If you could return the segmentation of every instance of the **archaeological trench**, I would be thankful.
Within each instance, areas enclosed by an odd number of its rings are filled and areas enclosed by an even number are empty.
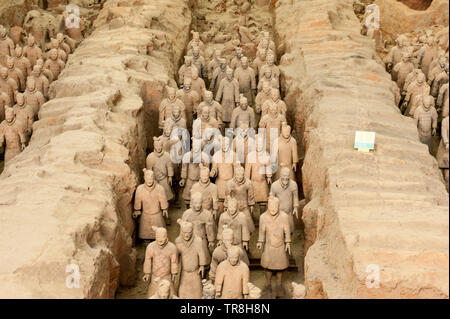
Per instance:
[[[207,64],[213,59],[215,50],[220,50],[229,65],[235,54],[235,46],[241,46],[252,67],[264,31],[274,44],[275,63],[280,69],[279,86],[281,98],[287,105],[286,119],[297,142],[298,163],[294,178],[298,185],[299,215],[295,222],[288,267],[283,276],[284,298],[293,298],[292,282],[304,285],[306,298],[449,298],[449,232],[448,163],[448,0],[42,0],[0,0],[0,51],[7,46],[1,31],[3,27],[15,46],[25,47],[30,34],[35,36],[51,68],[51,39],[61,32],[74,48],[67,57],[64,68],[51,84],[32,126],[31,137],[13,158],[5,151],[11,143],[7,136],[8,117],[19,93],[14,92],[9,106],[2,103],[0,201],[0,298],[147,298],[147,283],[142,280],[146,245],[138,236],[139,223],[133,216],[136,189],[143,181],[147,155],[153,151],[153,138],[161,135],[158,120],[161,102],[167,97],[167,87],[180,88],[179,71],[195,31],[204,43],[203,54]],[[439,114],[432,118],[432,127],[437,129],[427,147],[417,129],[423,117],[402,115],[403,93],[393,79],[386,62],[400,35],[405,36],[420,58],[428,37],[434,37],[439,48],[434,58],[437,66],[443,58],[445,74],[429,84],[437,90],[433,102]],[[265,281],[256,232],[249,241],[250,282],[261,289],[261,298],[276,298],[263,288]],[[168,240],[174,243],[181,230],[177,222],[187,208],[181,197],[183,189],[173,185],[178,204],[169,203]],[[367,153],[354,149],[355,131],[376,132],[375,148]],[[380,28],[373,32],[365,26],[369,6],[374,4],[379,8]],[[74,31],[65,23],[69,5],[76,5],[82,26]],[[67,286],[70,264],[79,270],[79,287]],[[374,268],[378,273],[376,288],[370,280]],[[447,90],[442,103],[439,93],[445,85]],[[0,100],[7,84],[0,83]],[[438,158],[446,154],[446,168]],[[436,154],[443,144],[444,154]]]

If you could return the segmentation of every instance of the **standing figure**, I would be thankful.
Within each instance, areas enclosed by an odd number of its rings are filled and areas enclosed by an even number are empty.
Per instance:
[[[205,45],[204,44],[200,39],[199,33],[194,31],[191,31],[193,38],[188,44],[187,48],[188,54],[192,53],[194,47],[198,47],[199,48],[202,55],[204,56],[205,49]]]
[[[177,91],[177,96],[184,104],[186,117],[186,121],[188,130],[192,130],[193,116],[197,109],[198,105],[200,102],[200,97],[196,92],[192,90],[191,86],[192,82],[191,78],[185,78],[183,88]]]
[[[241,47],[237,47],[235,48],[236,54],[233,58],[230,63],[230,68],[234,71],[239,67],[241,66],[243,55],[243,51]]]
[[[0,67],[2,66],[6,66],[6,60],[7,56],[13,57],[14,53],[14,43],[12,39],[8,36],[8,32],[6,28],[2,25],[0,25]]]
[[[407,75],[414,70],[414,64],[410,62],[410,58],[409,53],[405,52],[402,56],[402,60],[394,66],[393,71],[397,73],[397,81],[396,79],[397,84],[400,89],[403,89]]]
[[[198,108],[201,109],[207,106],[210,112],[210,116],[216,120],[221,130],[223,129],[223,125],[222,116],[223,111],[222,106],[218,102],[214,100],[212,91],[206,91],[205,90],[204,95],[205,100],[199,104]]]
[[[234,178],[227,183],[226,192],[226,198],[224,203],[224,207],[227,208],[228,206],[228,199],[230,196],[236,199],[238,203],[238,211],[243,212],[247,219],[248,223],[249,232],[253,234],[255,227],[252,217],[255,203],[254,190],[253,183],[249,179],[245,177],[245,171],[243,167],[239,165],[236,165],[234,171]]]
[[[407,48],[405,45],[406,40],[405,36],[401,35],[397,37],[396,41],[396,45],[390,50],[388,54],[385,58],[384,61],[386,65],[386,69],[390,72],[391,72],[391,77],[393,81],[397,81],[397,76],[396,72],[392,70],[393,66],[394,66],[401,61],[403,53],[406,52]]]
[[[448,115],[442,120],[441,127],[441,139],[436,157],[438,162],[439,168],[443,171],[444,178],[446,185],[447,191],[449,191],[449,119]]]
[[[46,76],[42,74],[42,69],[40,66],[36,65],[33,68],[32,72],[30,77],[31,77],[35,80],[36,88],[37,91],[41,92],[45,99],[49,98],[48,97],[49,86],[49,82]]]
[[[438,115],[436,110],[434,107],[434,100],[432,96],[428,95],[422,97],[421,101],[421,105],[419,105],[415,111],[413,116],[417,121],[417,126],[419,134],[419,140],[428,146],[430,152],[431,152],[432,142],[432,136],[435,136],[436,134]]]
[[[214,137],[215,130],[219,130],[219,124],[211,115],[210,108],[205,105],[198,111],[198,118],[194,121],[193,125],[192,134],[193,138],[200,139],[204,142],[211,141]]]
[[[154,176],[158,184],[162,186],[164,189],[167,201],[171,201],[174,197],[172,189],[172,181],[174,174],[174,169],[172,161],[169,153],[165,152],[164,150],[162,141],[158,138],[154,137],[154,151],[147,156],[146,161],[146,169],[154,171]]]
[[[215,49],[213,58],[208,64],[208,80],[211,81],[215,70],[219,67],[220,63],[221,56],[221,52],[220,50],[216,50]]]
[[[199,77],[197,72],[194,70],[192,71],[191,82],[191,89],[196,92],[199,97],[203,100],[205,99],[205,94],[206,88],[205,81],[201,78]]]
[[[411,83],[409,87],[408,86],[407,91],[401,110],[403,111],[406,109],[404,115],[412,117],[414,113],[420,102],[421,96],[430,94],[430,88],[425,82],[425,75],[422,73],[418,75],[418,76],[415,82]]]
[[[56,79],[53,74],[51,70],[47,68],[44,68],[44,64],[45,64],[42,58],[38,58],[36,62],[36,65],[40,66],[42,70],[42,74],[48,79],[49,83],[54,82],[52,81],[56,80]]]
[[[226,78],[222,79],[219,86],[215,100],[222,104],[223,112],[223,119],[222,119],[224,123],[229,123],[231,120],[232,111],[233,111],[237,103],[239,103],[239,84],[233,77],[233,70],[229,67],[226,72]]]
[[[294,221],[293,216],[298,217],[299,202],[298,195],[298,188],[297,184],[294,180],[290,179],[291,170],[286,167],[282,167],[280,171],[280,178],[274,182],[271,186],[270,193],[275,197],[279,199],[280,203],[280,209],[287,214],[290,228],[290,232],[293,233],[294,229]]]
[[[159,107],[159,128],[162,129],[164,125],[164,121],[172,117],[172,113],[175,105],[178,106],[180,112],[179,114],[182,118],[186,118],[185,106],[183,102],[176,96],[176,90],[171,87],[167,87],[167,98],[163,99]]]
[[[247,98],[245,97],[241,94],[240,100],[239,102],[239,106],[234,109],[232,113],[230,125],[231,126],[229,127],[234,129],[239,127],[238,126],[239,122],[245,122],[247,123],[249,128],[253,128],[254,129],[256,125],[255,120],[255,114],[254,109],[248,106]]]
[[[67,54],[64,50],[60,48],[58,40],[52,38],[50,41],[50,46],[51,50],[56,50],[58,54],[58,58],[65,63],[67,62]]]
[[[233,178],[234,172],[235,157],[234,153],[231,148],[231,143],[229,137],[222,137],[221,144],[221,151],[216,152],[213,157],[212,162],[212,168],[210,173],[210,177],[215,177],[215,185],[217,186],[218,194],[218,211],[219,217],[223,212],[224,206],[225,194],[227,182]]]
[[[284,297],[284,291],[282,285],[282,275],[289,265],[289,256],[291,253],[290,247],[291,239],[288,217],[286,213],[280,210],[280,201],[278,198],[270,197],[268,203],[268,210],[260,216],[259,236],[257,246],[258,249],[262,249],[261,266],[265,269],[266,289],[271,293],[271,280],[273,272],[276,272],[277,282],[277,290],[276,297]]]
[[[210,82],[209,90],[213,92],[215,97],[216,96],[219,89],[219,86],[222,80],[226,78],[227,74],[227,64],[225,59],[220,57],[219,62],[219,66],[215,68]]]
[[[269,56],[273,56],[275,61],[276,61],[276,52],[269,47],[270,44],[269,39],[265,38],[263,38],[258,47],[258,52],[263,52],[268,59]]]
[[[44,62],[44,67],[42,68],[50,70],[53,76],[53,80],[57,79],[64,68],[65,67],[65,63],[58,57],[58,51],[54,49],[53,49],[49,51],[48,59]]]
[[[431,77],[429,80],[431,83],[431,95],[435,98],[439,97],[438,96],[439,90],[442,85],[449,82],[449,64],[445,64],[443,69],[441,66],[436,67],[431,73]]]
[[[253,69],[249,66],[247,57],[243,57],[241,61],[241,66],[237,67],[234,73],[234,77],[239,84],[239,90],[240,94],[243,94],[246,98],[249,106],[254,106],[254,95],[256,95],[256,88],[257,90],[255,74]]]
[[[256,139],[256,150],[248,155],[249,160],[245,163],[245,173],[247,178],[252,181],[254,187],[255,201],[258,204],[260,213],[261,214],[266,210],[269,193],[269,185],[271,185],[272,169],[269,154],[265,151],[264,146],[264,140],[257,136]]]
[[[8,73],[8,69],[5,67],[0,67],[0,90],[4,92],[8,97],[9,100],[11,104],[14,103],[15,99],[15,94],[18,90],[18,84],[14,79],[9,77]]]
[[[248,265],[249,265],[249,260],[246,251],[238,245],[233,245],[234,237],[233,230],[226,225],[224,225],[222,233],[221,241],[221,245],[217,246],[214,250],[212,256],[210,267],[209,278],[213,281],[215,281],[216,273],[218,265],[223,261],[227,259],[228,255],[228,249],[234,246],[238,247],[240,251],[240,260]]]
[[[272,69],[268,68],[267,68],[263,70],[262,76],[260,76],[258,86],[258,92],[260,92],[265,83],[269,84],[270,87],[273,88],[279,89],[279,82],[277,78],[275,78],[272,72]]]
[[[290,179],[295,180],[295,173],[297,169],[297,165],[299,161],[298,157],[297,142],[295,138],[291,134],[291,127],[288,125],[282,125],[281,133],[276,142],[278,146],[278,152],[274,154],[277,158],[277,160],[272,162],[278,162],[278,166],[275,175],[275,180],[279,179],[280,175],[281,167],[286,167],[290,169]]]
[[[34,120],[34,113],[31,107],[26,103],[24,95],[22,93],[18,93],[16,97],[18,103],[14,105],[13,109],[18,123],[23,126],[23,129],[25,133],[26,139],[27,144],[29,139],[32,133],[32,127]]]
[[[64,51],[68,56],[72,51],[72,49],[70,45],[65,42],[66,40],[64,36],[64,34],[60,33],[59,32],[56,36],[56,40],[58,41],[59,47],[60,49],[64,50]]]
[[[218,189],[216,185],[210,181],[210,171],[208,167],[202,166],[200,169],[200,177],[199,181],[192,186],[191,193],[191,197],[192,199],[192,194],[197,193],[201,193],[203,200],[203,208],[213,213],[213,217],[216,218],[218,210]],[[207,206],[211,204],[211,207]]]
[[[35,43],[35,39],[33,35],[29,34],[27,40],[27,46],[24,47],[23,52],[23,56],[27,58],[28,58],[29,61],[31,65],[31,67],[35,67],[37,60],[42,58],[42,51],[40,47]]]
[[[177,221],[180,225],[180,235],[176,238],[175,242],[180,259],[181,270],[178,296],[183,299],[201,299],[203,290],[202,279],[204,277],[205,265],[207,265],[206,260],[202,246],[202,240],[194,234],[194,227],[192,223],[178,219]]]
[[[204,265],[209,265],[211,261],[211,257],[210,250],[214,249],[215,235],[214,224],[214,220],[212,214],[208,211],[202,208],[203,198],[202,193],[195,192],[191,194],[191,204],[190,208],[186,210],[183,214],[181,220],[192,223],[194,228],[194,235],[199,238],[201,245],[202,252],[204,257]]]
[[[5,166],[9,163],[9,161],[21,152],[25,148],[26,138],[26,134],[25,130],[21,124],[16,121],[16,117],[13,108],[9,107],[5,109],[5,120],[0,123],[0,148],[5,146],[4,156],[4,160]]]
[[[197,74],[199,78],[206,79],[207,74],[206,73],[206,63],[204,57],[200,54],[200,50],[199,47],[195,46],[192,50],[192,62],[194,66],[195,66],[197,70]]]
[[[270,91],[270,99],[263,104],[261,110],[261,118],[269,113],[269,108],[271,104],[275,104],[276,105],[278,114],[280,114],[284,116],[286,116],[287,111],[287,107],[285,103],[285,102],[280,99],[280,93],[278,89],[274,88],[273,87]]]
[[[271,145],[277,138],[280,134],[282,127],[286,122],[286,117],[278,112],[278,106],[272,102],[269,107],[269,113],[262,117],[259,124],[259,128],[265,129],[266,150],[270,150]]]
[[[228,249],[227,254],[228,254],[227,259],[220,263],[217,269],[215,281],[216,293],[216,299],[247,299],[249,292],[248,284],[250,275],[249,266],[240,260],[240,251],[239,247],[233,246]]]
[[[448,116],[449,114],[449,83],[445,83],[447,84],[443,84],[439,90],[437,101],[438,108],[441,110],[441,117],[443,118]]]
[[[258,51],[257,54],[256,58],[253,60],[252,67],[254,70],[256,77],[258,77],[258,83],[260,79],[259,75],[261,71],[263,66],[266,62],[267,57],[266,52],[262,51]]]
[[[183,198],[187,207],[189,207],[191,193],[191,189],[194,184],[199,181],[200,177],[200,164],[209,165],[210,160],[208,155],[201,151],[201,142],[195,141],[194,140],[191,151],[185,154],[184,155],[182,160],[181,179],[179,183],[179,187],[184,187],[183,194]]]
[[[193,57],[191,56],[185,56],[185,62],[180,68],[178,73],[179,81],[179,85],[182,86],[184,85],[185,81],[187,78],[191,78],[193,71],[199,72],[199,71],[195,65],[193,65]]]
[[[34,79],[35,78],[29,77],[27,79],[26,85],[26,89],[24,93],[25,98],[27,102],[27,104],[29,104],[33,110],[35,117],[37,116],[40,109],[45,102],[45,99],[42,93],[36,90],[36,83]]]
[[[145,182],[137,187],[135,196],[133,218],[137,218],[141,215],[138,237],[145,240],[155,239],[155,235],[153,227],[154,226],[165,228],[164,217],[168,218],[168,209],[169,205],[166,196],[164,188],[156,182],[153,171],[144,169],[144,178]]]
[[[280,71],[279,67],[275,65],[274,58],[274,56],[270,55],[267,57],[266,63],[261,66],[259,73],[259,78],[262,78],[264,73],[265,73],[265,70],[269,69],[272,71],[272,75],[275,80],[279,82],[280,76]]]
[[[173,243],[169,242],[166,228],[158,227],[153,226],[153,231],[155,234],[155,241],[151,242],[146,248],[143,269],[144,274],[143,279],[144,283],[150,281],[147,293],[147,297],[153,296],[158,288],[158,282],[161,280],[167,280],[170,284],[170,289],[173,295],[175,290],[173,284],[173,283],[178,272],[178,255],[177,248]]]
[[[12,57],[8,57],[7,59],[7,63],[8,77],[14,79],[18,86],[18,90],[22,92],[25,88],[25,77],[20,69],[18,69],[15,65],[14,59]]]
[[[439,52],[437,43],[432,36],[428,36],[427,43],[419,50],[417,54],[419,59],[419,63],[421,70],[425,73],[423,74],[428,75],[430,65],[433,60],[434,59],[438,57]]]
[[[2,90],[0,86],[0,122],[4,120],[5,116],[5,109],[8,107],[12,107],[12,105],[8,95],[4,92]]]
[[[235,136],[233,140],[233,151],[235,154],[235,162],[240,164],[244,164],[247,162],[248,154],[255,150],[256,147],[254,138],[255,134],[254,130],[250,130],[248,121],[246,119],[238,121],[238,127],[236,131]]]
[[[244,213],[238,210],[238,201],[232,197],[228,197],[227,200],[227,207],[224,213],[220,215],[218,226],[217,234],[218,246],[222,245],[223,235],[224,230],[227,228],[231,229],[233,232],[233,237],[232,244],[240,247],[248,251],[249,247],[248,245],[251,235],[249,229],[248,219]]]
[[[269,83],[265,82],[264,82],[262,90],[256,95],[255,102],[256,107],[255,108],[256,113],[261,114],[263,106],[266,102],[272,100],[271,93],[272,88],[271,88]]]
[[[415,82],[419,74],[423,73],[420,69],[416,68],[414,70],[407,75],[405,80],[403,88],[399,88],[402,90],[401,93],[402,96],[405,96],[406,94],[407,89],[411,83]]]

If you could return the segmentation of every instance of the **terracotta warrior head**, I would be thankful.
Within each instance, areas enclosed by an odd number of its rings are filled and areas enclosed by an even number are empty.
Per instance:
[[[417,84],[422,85],[425,81],[425,75],[423,73],[419,73],[418,77],[417,75],[417,81],[416,79]]]
[[[226,59],[220,58],[219,61],[219,65],[221,69],[222,71],[223,69],[223,71],[227,69],[227,64]]]
[[[176,99],[176,91],[175,89],[171,87],[167,87],[167,95],[169,100],[172,101]]]
[[[23,106],[25,103],[25,97],[23,93],[17,93],[16,95],[16,99],[17,103],[19,106]]]
[[[200,179],[201,183],[206,184],[210,181],[210,172],[208,167],[206,166],[201,166],[200,171]]]
[[[38,65],[36,65],[33,67],[32,74],[35,77],[39,77],[41,75],[42,67]]]
[[[267,59],[267,63],[269,66],[273,66],[274,64],[274,57],[271,53],[270,55],[268,55]]]
[[[9,69],[13,69],[14,67],[14,58],[7,56],[7,68]]]
[[[172,122],[168,121],[165,121],[164,124],[163,131],[163,135],[167,137],[170,137],[171,133],[173,129],[173,127]],[[179,106],[178,109],[179,111]],[[172,113],[173,115],[173,110]]]
[[[403,47],[405,44],[406,40],[405,36],[401,35],[399,36],[398,36],[396,40],[398,48],[399,47]]]
[[[227,68],[226,73],[226,78],[230,81],[232,81],[233,77],[233,70],[231,68]]]
[[[210,91],[205,91],[205,100],[208,104],[212,104],[213,100],[213,93]]]
[[[241,65],[244,70],[248,68],[249,65],[248,58],[244,56],[245,57],[242,57],[241,61]]]
[[[26,85],[27,91],[32,92],[35,90],[36,86],[36,84],[34,78],[30,77],[27,80]]]
[[[185,59],[185,65],[188,67],[192,65],[193,60],[191,56],[186,56],[184,57]]]
[[[229,138],[224,136],[222,136],[221,140],[222,152],[226,153],[230,148],[231,143]]]
[[[433,105],[434,107],[434,98],[430,95],[426,95],[422,97],[422,99],[423,107],[427,110],[429,110]]]
[[[266,68],[264,71],[264,75],[266,79],[271,79],[272,75],[272,70],[270,68]]]
[[[402,54],[402,61],[403,63],[407,63],[408,62],[410,58],[410,54],[407,52],[406,52]]]
[[[277,102],[279,100],[280,96],[279,90],[275,88],[272,88],[271,91],[271,97],[272,101]]]
[[[179,106],[175,104],[174,106],[173,104],[172,111],[172,118],[177,120],[178,119],[180,118],[181,114],[181,110]]]
[[[287,187],[289,183],[290,179],[290,169],[287,167],[286,166],[282,166],[281,168],[280,175],[280,182],[283,187]]]
[[[49,52],[49,58],[52,60],[57,60],[58,58],[58,51],[55,49],[51,49]]]
[[[239,59],[241,59],[243,55],[243,52],[241,47],[236,47],[236,57]]]
[[[0,38],[6,38],[7,34],[7,32],[6,28],[2,25],[0,25]]]
[[[230,263],[232,266],[236,266],[239,262],[240,258],[240,248],[237,246],[231,246],[231,247],[227,249],[227,259]]]
[[[56,38],[59,44],[62,44],[64,41],[64,35],[62,33],[58,33],[56,36]]]
[[[240,107],[242,110],[246,110],[248,106],[248,102],[246,97],[241,94],[240,99]]]
[[[281,133],[282,137],[286,139],[290,137],[291,135],[291,126],[287,125],[283,125],[281,131]]]
[[[18,58],[22,57],[23,51],[21,46],[16,46],[15,51],[15,56]]]
[[[270,104],[269,106],[269,110],[268,110],[270,115],[275,118],[276,117],[278,113],[278,109],[276,105],[274,104]]]
[[[15,119],[15,114],[13,110],[14,109],[10,107],[6,107],[8,108],[5,108],[5,120],[9,123],[13,123]]]
[[[185,78],[184,81],[183,85],[184,85],[183,89],[186,91],[190,91],[192,83],[192,82],[191,78]]]
[[[163,151],[163,144],[160,138],[158,137],[153,137],[154,143],[154,151],[157,153],[162,153]]]
[[[234,173],[235,181],[238,183],[243,183],[245,179],[245,171],[243,167],[239,165],[235,167]]]
[[[168,237],[166,228],[162,227],[160,227],[152,226],[152,228],[155,233],[155,240],[157,244],[161,247],[163,247],[168,241]]]
[[[8,76],[8,71],[6,67],[1,67],[0,70],[0,76],[4,79],[6,79]]]
[[[207,106],[203,106],[200,111],[201,120],[205,122],[209,122],[210,120],[210,114],[209,107]]]
[[[144,181],[146,186],[151,187],[155,184],[154,174],[152,170],[143,169],[144,173]]]
[[[198,46],[194,46],[192,50],[192,53],[195,58],[198,58],[200,54],[200,50]]]
[[[192,194],[191,195],[191,199],[190,206],[194,211],[199,212],[202,208],[202,193],[197,192]]]
[[[197,69],[193,68],[192,71],[191,76],[192,80],[197,80],[198,76],[198,72]]]
[[[234,237],[233,230],[226,225],[223,226],[222,237],[222,243],[225,249],[227,249],[231,247],[233,243],[234,239]]]
[[[27,39],[27,44],[29,47],[33,47],[35,44],[35,40],[34,36],[30,34]]]
[[[190,222],[184,221],[180,219],[178,219],[177,222],[180,226],[180,232],[181,236],[184,241],[190,241],[193,235],[193,224]]]
[[[279,209],[280,205],[279,199],[273,196],[270,196],[268,200],[268,210],[270,214],[270,215],[274,216],[278,214],[279,213]]]
[[[238,204],[237,200],[233,197],[229,197],[228,199],[228,203],[227,212],[230,216],[234,216],[238,211]]]
[[[54,49],[58,49],[59,47],[59,42],[56,38],[52,38],[51,41],[51,48]]]

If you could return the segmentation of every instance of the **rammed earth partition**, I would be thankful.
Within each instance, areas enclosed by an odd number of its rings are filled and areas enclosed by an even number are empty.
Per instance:
[[[175,86],[174,75],[188,40],[191,18],[188,1],[156,0],[108,0],[94,23],[95,30],[70,57],[65,70],[51,87],[51,100],[42,106],[29,146],[9,163],[0,177],[0,252],[3,261],[0,265],[0,298],[113,298],[118,284],[133,285],[136,279],[136,254],[132,247],[135,224],[131,217],[133,193],[141,178],[146,156],[147,140],[153,134],[147,129],[158,122],[150,115],[156,112],[166,83]],[[81,288],[68,288],[66,281],[71,285],[78,269]],[[147,55],[147,47],[154,37],[154,51]]]
[[[319,0],[303,1],[277,0],[275,12],[275,27],[278,45],[284,48],[285,54],[281,59],[282,84],[289,110],[296,120],[296,127],[304,156],[303,175],[303,187],[307,203],[302,216],[305,226],[305,281],[309,298],[449,298],[449,235],[448,196],[436,161],[428,152],[427,147],[419,142],[416,125],[413,119],[402,116],[395,104],[393,92],[395,85],[377,60],[373,42],[360,34],[360,24],[354,13],[351,0]],[[373,154],[365,154],[352,150],[355,130],[376,131],[376,146]]]

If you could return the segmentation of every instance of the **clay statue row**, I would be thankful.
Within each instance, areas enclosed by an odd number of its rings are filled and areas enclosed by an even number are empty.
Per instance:
[[[420,141],[428,146],[430,153],[432,152],[432,136],[435,136],[440,128],[441,138],[437,155],[438,164],[443,173],[447,189],[449,188],[448,143],[449,89],[449,78],[448,27],[433,36],[431,32],[427,32],[409,41],[405,35],[398,36],[396,44],[389,52],[384,60],[387,70],[391,72],[392,80],[396,82],[400,93],[398,100],[401,112],[406,116],[413,117],[417,122],[418,133]]]
[[[76,42],[61,33],[56,34],[56,38],[50,40],[50,47],[48,52],[43,53],[39,45],[31,33],[26,36],[25,46],[21,48],[20,44],[22,39],[20,33],[15,42],[8,36],[8,30],[0,24],[0,141],[0,145],[5,147],[4,161],[6,165],[11,159],[22,151],[28,143],[32,133],[33,123],[38,117],[39,110],[49,97],[49,87],[52,82],[57,79],[64,68],[69,54],[75,49]]]
[[[268,32],[264,32],[252,68],[240,45],[235,48],[235,55],[228,63],[218,50],[207,64],[204,57],[205,47],[197,32],[193,32],[193,39],[189,42],[184,62],[178,71],[179,88],[166,87],[167,97],[161,102],[159,110],[159,126],[163,134],[153,139],[154,150],[148,155],[144,172],[144,183],[136,189],[133,218],[139,218],[138,238],[147,241],[154,240],[146,248],[144,267],[144,281],[149,281],[148,298],[253,298],[260,295],[260,289],[251,284],[249,265],[250,239],[254,233],[258,238],[256,248],[262,250],[261,266],[265,269],[266,289],[271,291],[271,276],[276,273],[277,285],[275,291],[277,297],[283,297],[282,275],[289,265],[290,245],[294,227],[294,214],[298,219],[299,209],[298,189],[295,177],[298,161],[297,143],[286,120],[287,106],[280,98],[279,85],[280,70],[275,64],[274,46]],[[180,229],[179,237],[172,243],[168,241],[166,225],[170,223],[168,205],[177,205],[178,187],[183,188],[181,196],[187,208],[178,221]],[[178,129],[187,129],[193,141],[198,140],[182,158],[181,164],[174,162],[171,155],[180,139],[171,134]],[[276,162],[267,151],[274,139],[277,143]],[[249,128],[267,128],[263,136],[249,134]],[[213,140],[221,146],[213,153],[204,151]],[[218,129],[222,136],[207,137],[206,129]],[[235,136],[223,135],[226,128],[238,129]],[[295,290],[303,289],[298,295],[302,298],[306,293],[300,284]],[[260,213],[259,219],[254,218],[256,205]],[[174,283],[179,276],[178,289]]]

